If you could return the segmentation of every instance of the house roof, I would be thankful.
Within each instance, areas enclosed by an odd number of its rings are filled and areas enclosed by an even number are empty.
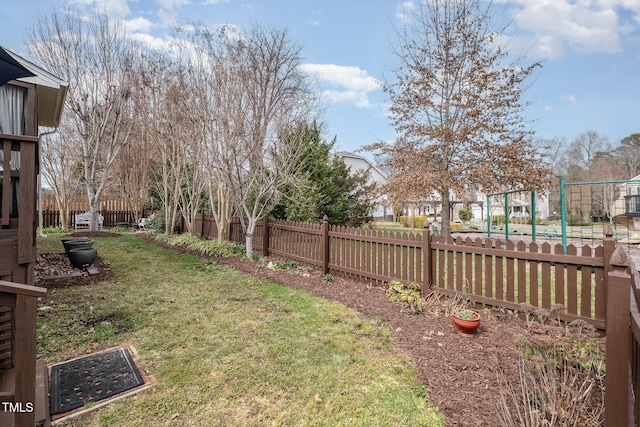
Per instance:
[[[351,157],[351,158],[363,160],[365,162],[374,170],[386,180],[388,178],[386,174],[381,171],[378,167],[371,163],[371,161],[365,157],[349,152],[344,151],[340,151],[335,154],[339,157]]]
[[[21,65],[33,73],[34,77],[23,77],[16,80],[37,85],[38,101],[38,125],[46,127],[58,127],[68,86],[68,83],[18,55],[11,51],[4,48],[3,49]]]

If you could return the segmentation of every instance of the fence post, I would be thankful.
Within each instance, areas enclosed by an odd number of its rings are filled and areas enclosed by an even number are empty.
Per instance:
[[[321,235],[321,245],[322,243],[321,252],[321,262],[322,274],[325,275],[329,274],[329,267],[328,269],[329,261],[329,235],[328,231],[329,229],[328,218],[326,214],[323,217],[323,221],[321,227],[322,234]]]
[[[431,273],[431,236],[429,222],[427,218],[423,225],[423,236],[422,253],[423,257],[422,261],[423,269],[423,282],[421,288],[421,293],[425,293],[432,286]]]
[[[263,232],[262,249],[262,253],[263,257],[265,257],[269,256],[269,219],[267,214],[263,219]]]
[[[607,280],[606,337],[606,356],[607,372],[605,380],[605,427],[629,426],[629,373],[630,365],[629,361],[630,353],[630,305],[631,277],[628,272],[629,261],[628,256],[623,248],[617,248],[611,256],[611,269],[607,276]]]
[[[609,286],[608,287],[609,274],[613,268],[611,262],[613,254],[616,248],[616,244],[613,238],[614,234],[612,227],[609,224],[604,231],[603,250],[604,278],[604,297],[603,306],[606,310],[608,306],[607,304],[608,297],[607,297]],[[605,310],[605,319],[607,314]]]

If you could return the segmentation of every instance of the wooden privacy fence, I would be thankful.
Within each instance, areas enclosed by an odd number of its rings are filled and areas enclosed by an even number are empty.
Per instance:
[[[130,211],[111,211],[101,210],[100,212],[104,218],[103,226],[110,227],[122,224],[136,224],[136,216],[134,212]],[[61,225],[60,216],[60,211],[43,211],[43,227],[57,227]],[[83,210],[79,211],[71,211],[68,221],[69,226],[72,230],[75,225],[75,214],[80,214],[89,211],[87,210]],[[151,211],[146,211],[142,214],[138,214],[137,217],[148,217]]]
[[[460,294],[477,303],[522,310],[523,303],[548,310],[559,308],[565,312],[560,316],[565,320],[583,319],[604,330],[606,313],[606,283],[610,257],[616,247],[611,233],[606,235],[602,245],[595,248],[568,246],[565,255],[563,245],[556,245],[482,239],[439,237],[431,234],[427,223],[422,233],[395,232],[328,225],[327,219],[321,224],[307,224],[266,219],[256,226],[253,242],[255,250],[265,256],[276,255],[301,262],[328,274],[377,283],[387,283],[393,280],[419,284],[424,293],[432,289],[447,294]],[[217,228],[212,216],[198,214],[195,225],[196,232],[209,239],[217,238]],[[230,223],[230,241],[245,243],[238,219]]]
[[[104,218],[104,226],[110,227],[125,223],[129,224],[133,224],[137,222],[137,218],[147,215],[152,211],[138,212],[131,211],[127,198],[123,197],[111,197],[107,196],[101,198],[100,211]],[[43,227],[56,227],[61,225],[60,217],[60,213],[54,196],[50,194],[42,196],[42,201],[41,205],[43,216]],[[89,211],[89,203],[86,195],[77,195],[71,197],[70,204],[70,215],[68,222],[70,228],[74,228],[75,224],[75,214],[80,214]]]

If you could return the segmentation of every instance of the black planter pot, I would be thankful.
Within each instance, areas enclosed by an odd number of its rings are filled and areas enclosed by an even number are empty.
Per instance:
[[[69,250],[68,255],[69,255],[69,259],[73,267],[79,269],[91,266],[95,261],[97,257],[97,249],[91,247],[87,248],[77,248]]]
[[[63,244],[63,246],[66,242],[75,241],[87,241],[90,239],[87,237],[64,237],[60,239]]]
[[[64,248],[68,255],[71,250],[75,249],[88,248],[92,248],[92,246],[94,242],[93,240],[71,240],[69,241],[63,242]]]

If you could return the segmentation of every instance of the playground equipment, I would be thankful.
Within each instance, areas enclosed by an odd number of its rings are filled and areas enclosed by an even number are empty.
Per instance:
[[[612,217],[613,221],[628,228],[629,236],[630,243],[640,243],[640,175],[632,180],[623,182],[619,184],[619,193],[613,204],[612,210],[615,214]]]

